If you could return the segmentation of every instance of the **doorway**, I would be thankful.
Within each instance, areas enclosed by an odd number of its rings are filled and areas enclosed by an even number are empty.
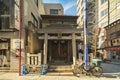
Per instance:
[[[54,63],[58,61],[59,62],[68,63],[72,61],[72,47],[71,40],[49,40],[48,43],[48,62],[50,63]]]

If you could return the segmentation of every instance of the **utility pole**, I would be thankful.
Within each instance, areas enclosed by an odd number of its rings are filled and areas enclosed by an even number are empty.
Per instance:
[[[96,43],[97,35],[95,32],[94,37],[94,47],[95,45],[94,50],[94,58],[96,58],[96,47],[97,41]]]
[[[94,58],[96,58],[96,54],[97,50],[96,51],[97,45],[96,46],[97,42],[97,37],[99,36],[101,29],[102,28],[97,28],[97,29],[94,35],[94,47],[95,45],[94,50]]]
[[[110,8],[110,1],[108,0],[108,26],[110,22],[110,12],[109,14]]]
[[[21,44],[22,32],[22,7],[23,3],[22,5],[23,2],[22,1],[24,0],[20,0],[20,5],[19,3],[20,7],[19,10],[20,8],[20,26],[19,35],[20,41],[19,54],[19,76],[21,76],[21,50],[22,52]]]
[[[84,28],[84,57],[85,67],[87,68],[89,60],[88,55],[88,46],[87,42],[88,30],[88,2],[89,1],[85,0],[85,15]]]

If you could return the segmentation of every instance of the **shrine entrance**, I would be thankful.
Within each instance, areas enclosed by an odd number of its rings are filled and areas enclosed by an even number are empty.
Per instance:
[[[48,59],[49,61],[47,62],[54,63],[58,61],[59,62],[68,63],[72,62],[72,43],[71,45],[72,41],[70,40],[49,40],[48,43]]]

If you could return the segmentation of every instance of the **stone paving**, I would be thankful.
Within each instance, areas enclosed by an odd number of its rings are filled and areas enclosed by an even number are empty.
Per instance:
[[[105,63],[103,63],[102,66],[104,71],[102,72],[104,72],[102,76],[99,78],[92,76],[90,76],[80,75],[80,77],[72,76],[51,76],[36,74],[28,74],[24,76],[19,76],[18,73],[14,73],[0,72],[0,80],[120,80],[120,65]]]
[[[23,76],[19,76],[18,73],[1,73],[0,71],[0,80],[120,80],[120,78],[118,77],[105,77],[103,76],[99,78],[95,77],[91,76],[93,77],[87,76],[83,76],[79,77],[73,76],[47,76],[43,75],[31,74]]]

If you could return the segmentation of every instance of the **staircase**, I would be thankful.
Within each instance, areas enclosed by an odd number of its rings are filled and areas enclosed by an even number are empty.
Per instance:
[[[50,75],[53,76],[51,75],[56,76],[72,76],[73,75],[72,70],[72,65],[63,63],[64,62],[58,61],[53,64],[49,65],[47,72],[47,75]]]

